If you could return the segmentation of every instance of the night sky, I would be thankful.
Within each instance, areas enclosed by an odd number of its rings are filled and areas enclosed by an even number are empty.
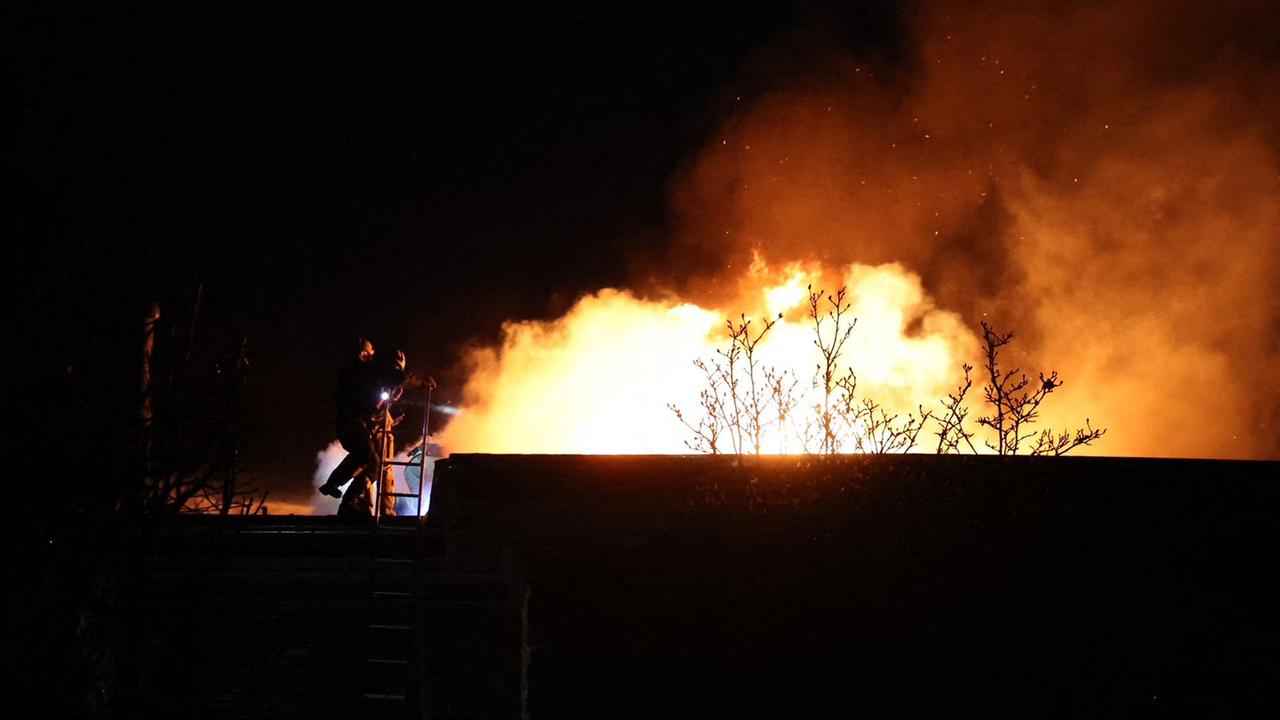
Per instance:
[[[309,493],[315,453],[331,440],[333,375],[360,333],[408,352],[411,369],[440,376],[446,400],[461,387],[455,368],[463,344],[495,338],[503,319],[554,316],[583,292],[628,281],[670,264],[668,192],[673,178],[739,98],[765,89],[751,69],[763,48],[800,28],[820,28],[825,41],[890,61],[901,43],[902,11],[879,3],[835,10],[821,5],[759,7],[727,2],[657,8],[650,3],[556,4],[517,9],[410,4],[382,11],[320,10],[308,4],[276,4],[242,15],[220,6],[143,9],[34,7],[5,23],[6,60],[16,72],[11,115],[18,122],[9,159],[19,179],[11,210],[10,347],[19,348],[5,378],[32,413],[25,438],[56,430],[49,447],[73,459],[108,454],[133,416],[140,318],[152,299],[180,313],[201,283],[205,292],[196,330],[198,356],[205,362],[248,335],[252,361],[245,394],[252,428],[245,464],[280,496]]]

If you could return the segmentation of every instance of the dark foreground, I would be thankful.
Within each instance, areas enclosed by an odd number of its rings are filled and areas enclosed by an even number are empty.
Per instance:
[[[119,676],[133,678],[132,714],[177,717],[533,717],[537,718],[902,716],[995,717],[1262,717],[1280,711],[1280,592],[1273,581],[1279,544],[1277,463],[951,457],[776,458],[751,461],[695,457],[456,456],[438,466],[430,522],[374,535],[317,518],[230,523],[191,522],[168,528],[140,565],[148,586],[129,595],[143,611],[120,631]]]

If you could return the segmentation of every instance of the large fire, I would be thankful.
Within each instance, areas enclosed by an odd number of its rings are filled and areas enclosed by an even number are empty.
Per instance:
[[[447,427],[441,442],[453,452],[542,453],[686,453],[689,435],[667,406],[668,402],[693,412],[707,380],[691,361],[710,358],[727,347],[724,308],[711,309],[675,300],[643,300],[626,291],[606,290],[582,299],[559,321],[508,323],[503,346],[476,351],[462,413]],[[850,316],[860,318],[845,350],[846,366],[857,372],[859,387],[892,409],[911,410],[920,402],[940,397],[957,381],[961,362],[971,358],[978,342],[956,314],[933,307],[916,276],[898,265],[853,265],[831,278],[819,268],[794,265],[776,274],[759,262],[752,267],[736,306],[760,321],[781,317],[759,345],[760,363],[771,368],[795,370],[799,409],[811,407],[818,401],[810,376],[820,360],[808,311],[809,285],[832,279],[849,288]],[[803,450],[797,431],[788,432],[774,424],[767,429],[763,450],[771,453]]]
[[[1087,417],[1111,431],[1092,451],[1127,456],[1279,457],[1280,359],[1280,161],[1280,77],[1275,70],[1273,3],[1071,3],[1046,12],[1024,3],[926,4],[912,17],[906,58],[874,61],[842,49],[820,28],[794,32],[745,65],[750,99],[736,104],[700,155],[674,180],[672,258],[630,289],[607,289],[585,296],[560,319],[508,323],[501,345],[473,352],[462,410],[442,438],[453,452],[684,452],[687,433],[666,406],[694,409],[703,378],[691,361],[713,356],[726,318],[784,316],[762,347],[768,364],[792,369],[808,389],[814,363],[804,287],[849,287],[858,323],[846,355],[866,392],[897,411],[931,405],[962,380],[960,365],[980,352],[979,320],[1018,333],[1008,359],[1029,372],[1058,369],[1067,383],[1046,404],[1043,427],[1079,427]],[[796,449],[775,436],[766,450]]]

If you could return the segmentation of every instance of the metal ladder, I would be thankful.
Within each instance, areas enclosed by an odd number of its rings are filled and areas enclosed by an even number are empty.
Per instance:
[[[365,685],[361,698],[369,711],[361,716],[408,718],[427,718],[427,704],[426,680],[423,676],[425,647],[416,590],[418,571],[416,557],[406,558],[374,557],[370,572],[371,597],[373,612],[364,618],[366,648],[364,673]],[[404,570],[408,572],[408,585],[392,585],[380,582],[393,572],[399,578]]]
[[[417,595],[421,556],[419,540],[424,515],[422,509],[429,451],[429,422],[432,394],[431,386],[427,383],[422,401],[407,400],[403,397],[386,407],[376,433],[379,450],[372,493],[373,531],[375,536],[393,530],[408,531],[408,540],[415,545],[409,557],[390,557],[379,548],[372,558],[369,572],[371,605],[382,617],[367,616],[364,620],[366,643],[366,691],[361,695],[373,716],[427,718],[428,701],[424,676],[425,642]],[[421,406],[422,422],[418,439],[420,451],[417,460],[394,460],[394,434],[398,423],[393,412],[396,406]],[[416,521],[410,528],[384,525],[383,497],[414,499]],[[419,476],[417,492],[385,491],[384,484],[387,472],[397,467],[418,467]],[[407,571],[407,583],[400,582]],[[388,582],[389,576],[399,582]],[[409,482],[405,471],[405,485]]]
[[[384,408],[380,423],[375,431],[379,450],[377,458],[375,480],[373,484],[372,497],[375,530],[381,527],[384,514],[382,508],[384,496],[394,498],[409,498],[415,500],[415,510],[420,526],[423,515],[423,494],[427,476],[427,464],[429,444],[429,421],[432,404],[432,387],[428,382],[424,387],[424,399],[418,402],[402,398],[390,403]],[[392,410],[401,406],[422,407],[421,433],[413,436],[419,443],[420,453],[417,461],[410,460],[398,461],[394,459],[395,435],[397,422]],[[417,492],[384,492],[383,486],[387,472],[397,467],[416,467],[420,470]]]

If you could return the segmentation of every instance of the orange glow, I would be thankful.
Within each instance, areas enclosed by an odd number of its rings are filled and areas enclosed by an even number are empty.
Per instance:
[[[692,412],[704,383],[692,360],[712,357],[725,343],[723,311],[670,301],[643,300],[625,291],[604,290],[582,299],[558,321],[508,323],[501,348],[475,351],[462,413],[449,424],[440,441],[452,452],[536,453],[685,453],[688,434],[665,405],[670,402]],[[843,358],[859,374],[861,388],[891,408],[907,410],[941,396],[955,381],[961,361],[969,358],[978,343],[957,315],[933,307],[916,276],[897,264],[872,267],[853,264],[831,278],[849,286],[853,314],[861,318]],[[797,372],[804,407],[816,402],[809,376],[818,361],[808,309],[807,283],[819,284],[825,274],[818,268],[793,265],[776,274],[756,263],[740,300],[763,314],[784,316],[763,341],[758,354],[765,365]],[[764,445],[766,451],[799,450],[799,439],[769,428]],[[919,329],[910,335],[905,330],[914,323]]]
[[[1031,373],[1058,369],[1066,383],[1043,408],[1042,428],[1076,428],[1087,418],[1111,432],[1088,452],[1119,455],[1280,458],[1280,149],[1280,83],[1268,33],[1241,30],[1269,27],[1273,3],[1249,0],[1227,4],[1122,0],[1109,3],[1065,3],[1047,11],[1035,4],[925,2],[913,12],[908,61],[886,65],[841,53],[819,27],[792,32],[749,65],[750,86],[766,88],[734,105],[705,146],[673,182],[670,261],[659,261],[629,290],[603,290],[587,296],[559,320],[509,323],[501,346],[472,354],[463,410],[442,438],[452,452],[683,452],[684,429],[664,407],[669,401],[693,411],[702,379],[690,361],[713,353],[725,317],[785,317],[767,340],[767,363],[793,369],[807,389],[815,361],[804,317],[805,287],[850,287],[858,324],[846,353],[866,393],[895,410],[930,405],[960,381],[960,362],[975,362],[982,319],[1017,335],[1006,360]],[[984,412],[976,386],[968,402],[975,418]]]

